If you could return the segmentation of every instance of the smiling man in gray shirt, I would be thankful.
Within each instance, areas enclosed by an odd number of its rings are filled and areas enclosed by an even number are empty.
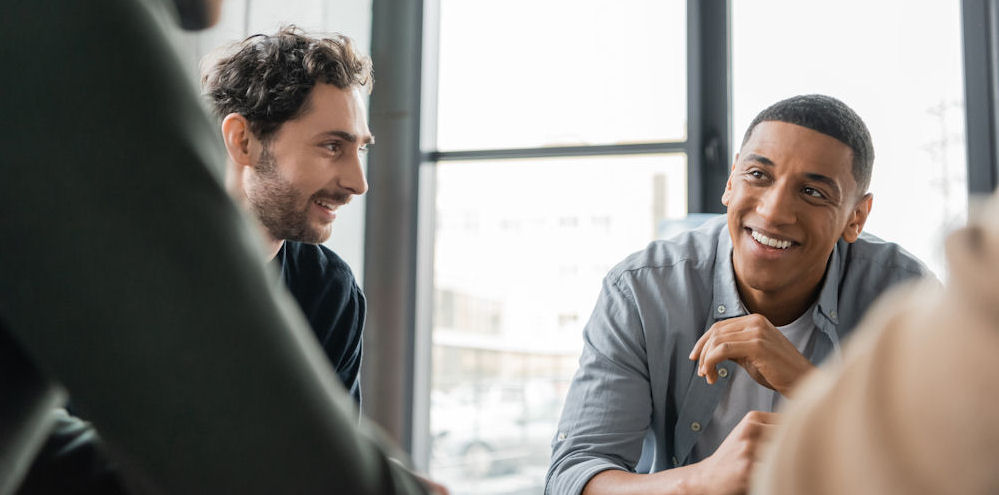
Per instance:
[[[546,494],[702,493],[735,494],[746,491],[759,440],[778,418],[772,412],[781,398],[789,396],[800,379],[824,359],[839,356],[840,344],[877,296],[899,282],[928,274],[923,264],[898,246],[861,232],[873,204],[868,188],[874,155],[870,135],[862,120],[842,102],[828,96],[812,95],[787,98],[762,111],[749,126],[722,197],[728,215],[667,241],[657,241],[622,262],[607,274],[597,305],[584,331],[584,350],[555,436]],[[640,457],[650,474],[636,473]]]

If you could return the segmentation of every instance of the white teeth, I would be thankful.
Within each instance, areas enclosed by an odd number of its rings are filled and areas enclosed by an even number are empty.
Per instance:
[[[334,205],[318,200],[313,201],[318,205],[322,207],[330,210],[334,210],[336,208]]]
[[[779,249],[785,249],[789,247],[793,243],[790,241],[773,239],[766,236],[755,231],[752,231],[751,236],[758,242],[767,246]]]

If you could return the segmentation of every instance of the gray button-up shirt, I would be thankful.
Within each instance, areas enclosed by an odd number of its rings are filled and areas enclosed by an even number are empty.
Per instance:
[[[651,473],[699,461],[691,456],[692,448],[710,420],[728,380],[720,380],[713,386],[695,375],[696,363],[687,358],[698,338],[718,320],[745,315],[737,290],[731,257],[732,245],[724,215],[668,241],[654,241],[644,250],[631,255],[607,274],[593,314],[584,330],[584,349],[553,442],[553,452],[546,483],[546,494],[578,494],[595,474],[610,469],[634,471],[645,446]],[[815,365],[831,354],[839,352],[840,340],[850,333],[874,299],[894,284],[930,273],[920,261],[896,245],[864,233],[853,245],[841,240],[834,247],[812,317],[819,334],[808,357]],[[727,360],[720,367],[729,375],[737,364]]]

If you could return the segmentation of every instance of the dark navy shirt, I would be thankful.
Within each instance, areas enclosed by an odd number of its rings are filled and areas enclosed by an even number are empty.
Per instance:
[[[336,254],[325,246],[285,240],[274,260],[279,264],[281,279],[299,305],[330,362],[345,387],[360,405],[361,393],[359,376],[362,357],[362,333],[365,316],[366,301],[348,265]]]

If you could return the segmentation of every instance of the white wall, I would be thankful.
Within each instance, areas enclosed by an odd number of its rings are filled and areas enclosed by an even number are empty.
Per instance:
[[[201,61],[221,47],[243,39],[248,35],[260,33],[269,34],[287,24],[294,24],[313,35],[335,32],[345,34],[354,40],[359,51],[370,54],[371,20],[371,0],[226,0],[223,4],[221,20],[215,27],[204,32],[180,34],[181,56],[193,74],[199,73]],[[361,196],[353,200],[350,205],[340,210],[333,229],[333,235],[326,245],[343,257],[353,270],[359,284],[363,284],[365,198]]]

